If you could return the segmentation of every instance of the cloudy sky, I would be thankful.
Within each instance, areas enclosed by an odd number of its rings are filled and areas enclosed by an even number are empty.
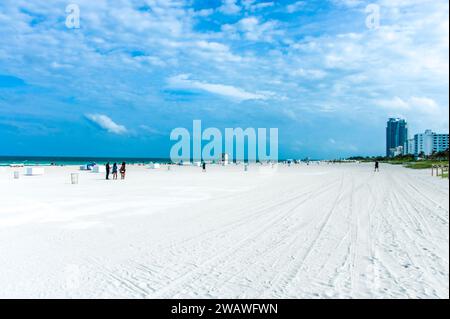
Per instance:
[[[383,154],[385,147],[385,123],[388,117],[399,116],[407,118],[412,133],[428,129],[448,133],[449,37],[449,0],[319,0],[315,1],[195,0],[1,0],[0,8],[0,155],[78,155],[159,157],[168,155],[172,144],[168,136],[175,127],[191,128],[193,119],[201,119],[204,127],[254,127],[279,128],[280,157],[298,157],[331,158],[358,154],[369,155]],[[80,28],[68,28],[66,7],[73,2],[80,10]],[[374,8],[380,12],[379,26],[373,18]]]

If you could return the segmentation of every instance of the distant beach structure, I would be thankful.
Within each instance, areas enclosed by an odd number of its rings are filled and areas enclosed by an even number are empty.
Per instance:
[[[29,176],[44,175],[44,168],[36,167],[28,167],[26,170],[26,175]]]
[[[106,173],[106,167],[103,165],[95,165],[92,170],[93,173]]]
[[[94,163],[90,163],[92,164],[88,164],[82,165],[80,166],[80,170],[85,171],[89,171],[93,170],[93,167],[97,165]]]
[[[149,169],[159,169],[161,167],[159,163],[152,163],[149,165]]]
[[[220,164],[225,165],[223,166],[229,165],[229,154],[227,153],[222,153],[221,156]]]
[[[11,167],[24,167],[24,164],[13,164],[15,163],[8,165]]]

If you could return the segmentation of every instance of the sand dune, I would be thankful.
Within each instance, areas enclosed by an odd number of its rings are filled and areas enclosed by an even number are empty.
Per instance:
[[[216,167],[210,166],[206,174],[196,167],[175,167],[171,170],[150,170],[143,167],[130,167],[126,181],[105,181],[101,175],[80,171],[80,185],[70,185],[70,173],[77,170],[71,167],[48,167],[44,176],[13,178],[13,168],[3,168],[0,172],[0,297],[127,298],[449,298],[449,181],[429,176],[429,171],[415,171],[396,166],[381,166],[381,173],[373,173],[371,165],[361,164],[322,165],[301,165],[277,168],[253,166],[245,173],[242,166]]]

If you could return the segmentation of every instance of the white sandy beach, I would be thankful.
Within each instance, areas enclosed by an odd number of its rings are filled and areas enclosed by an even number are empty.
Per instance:
[[[449,298],[449,180],[430,176],[430,171],[409,170],[398,166],[381,166],[381,173],[374,173],[370,164],[286,165],[276,168],[251,166],[249,172],[244,172],[243,166],[209,166],[206,174],[196,167],[174,167],[170,172],[165,168],[150,170],[140,166],[129,167],[126,181],[105,181],[103,175],[80,171],[80,185],[70,185],[70,173],[78,170],[73,167],[47,167],[45,176],[13,178],[14,168],[0,168],[0,297],[51,298],[186,298]]]

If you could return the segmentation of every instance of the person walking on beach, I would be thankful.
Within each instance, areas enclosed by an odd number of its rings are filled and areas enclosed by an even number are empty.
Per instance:
[[[379,163],[377,160],[375,163],[375,172],[379,172]]]
[[[112,170],[113,180],[117,180],[118,171],[118,167],[116,162],[115,164],[114,162]]]
[[[202,168],[203,172],[206,172],[206,164],[204,161],[202,164]]]
[[[109,180],[110,170],[110,164],[108,161],[106,164],[106,180]]]
[[[127,163],[123,162],[120,168],[121,178],[122,180],[125,179],[126,169],[126,164]]]

